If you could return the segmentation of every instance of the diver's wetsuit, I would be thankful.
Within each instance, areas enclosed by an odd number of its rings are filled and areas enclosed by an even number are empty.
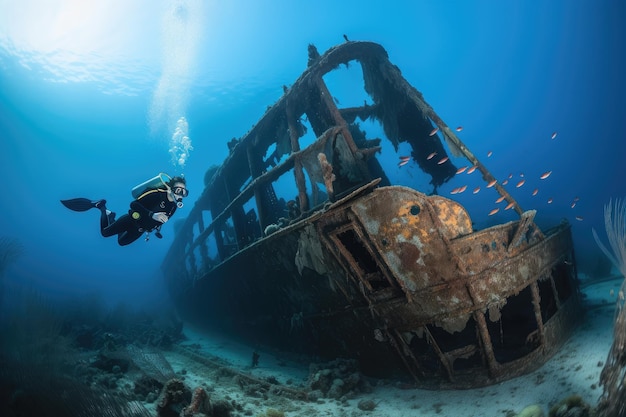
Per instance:
[[[129,211],[118,219],[110,223],[104,207],[101,210],[101,236],[108,237],[118,234],[118,243],[122,246],[127,245],[135,241],[145,232],[151,231],[162,224],[152,218],[153,213],[160,212],[164,212],[169,218],[173,215],[177,208],[176,202],[170,201],[167,197],[168,191],[164,189],[153,189],[145,192],[135,200],[131,202]]]

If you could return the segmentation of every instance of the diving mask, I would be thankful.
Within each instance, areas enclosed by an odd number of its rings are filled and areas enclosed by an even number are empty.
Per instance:
[[[187,197],[188,195],[188,190],[184,187],[180,187],[180,186],[178,187],[174,187],[172,188],[172,192],[177,196],[183,197]]]

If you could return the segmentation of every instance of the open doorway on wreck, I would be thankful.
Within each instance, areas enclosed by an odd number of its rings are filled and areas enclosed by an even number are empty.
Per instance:
[[[530,287],[528,286],[518,293],[507,298],[506,304],[499,309],[495,308],[488,310],[486,320],[495,358],[500,363],[506,363],[522,357],[539,347],[538,324],[534,313],[532,296]]]

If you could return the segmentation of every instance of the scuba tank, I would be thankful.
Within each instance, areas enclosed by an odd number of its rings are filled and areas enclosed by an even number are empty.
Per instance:
[[[168,182],[172,179],[170,176],[164,173],[159,173],[158,175],[136,186],[132,189],[131,193],[134,199],[136,199],[148,189],[165,189],[169,190]]]

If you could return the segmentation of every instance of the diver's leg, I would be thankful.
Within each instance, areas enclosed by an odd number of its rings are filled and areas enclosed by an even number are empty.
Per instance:
[[[101,216],[101,234],[105,237],[109,237],[126,231],[136,227],[135,223],[130,216],[126,214],[121,216],[121,217],[109,225],[109,219],[110,215],[105,212]]]
[[[120,246],[124,246],[134,242],[135,241],[144,233],[138,229],[130,229],[118,235],[118,243]]]
[[[101,211],[100,222],[101,232],[104,236],[104,229],[110,226],[109,219],[106,208],[102,209],[100,209]]]
[[[106,200],[99,200],[92,203],[94,208],[98,208],[101,212],[100,220],[101,232],[115,221],[115,213],[111,211],[106,208]]]

